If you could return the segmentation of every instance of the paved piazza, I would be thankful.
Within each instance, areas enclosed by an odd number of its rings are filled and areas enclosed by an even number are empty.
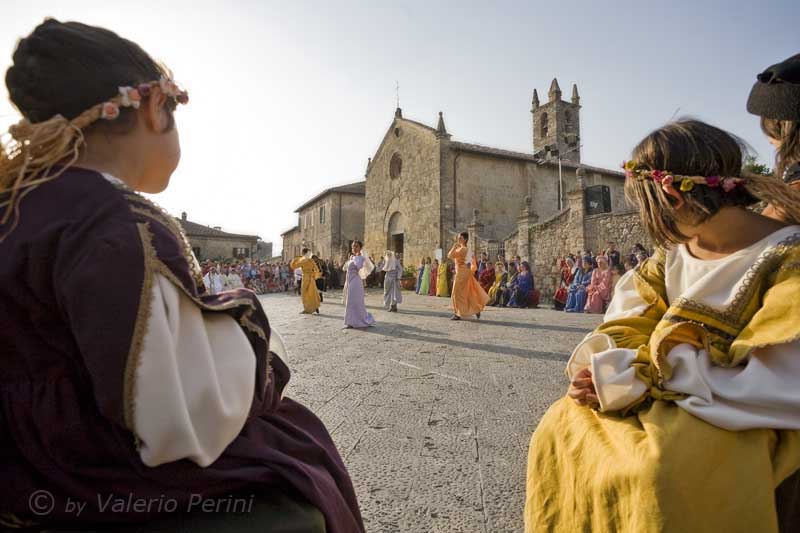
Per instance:
[[[327,425],[352,476],[368,532],[521,532],[525,462],[530,435],[548,406],[567,389],[563,369],[572,347],[599,322],[600,316],[568,314],[551,310],[486,309],[481,321],[450,322],[449,299],[419,296],[405,292],[399,314],[384,312],[381,293],[369,291],[366,304],[378,323],[367,330],[343,330],[344,309],[340,292],[327,294],[319,316],[300,315],[300,298],[290,293],[262,296],[262,302],[273,327],[282,333],[288,348],[293,375],[287,394],[313,409]]]

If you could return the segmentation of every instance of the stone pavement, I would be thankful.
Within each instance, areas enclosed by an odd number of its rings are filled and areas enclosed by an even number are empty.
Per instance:
[[[450,322],[449,299],[404,294],[405,301],[398,314],[383,311],[381,293],[369,292],[366,306],[379,323],[368,330],[344,330],[341,293],[328,293],[319,316],[300,315],[300,298],[289,293],[262,296],[262,302],[273,327],[282,334],[288,349],[293,376],[286,394],[313,409],[327,425],[352,475],[368,532],[521,532],[526,458],[530,436],[542,414],[566,389],[563,367],[573,346],[601,320],[598,315],[576,315],[548,310],[486,309],[481,321]]]

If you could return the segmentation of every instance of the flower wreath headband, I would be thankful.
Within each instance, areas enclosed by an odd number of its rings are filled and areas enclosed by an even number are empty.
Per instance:
[[[634,160],[623,161],[621,166],[624,170],[627,178],[642,181],[649,179],[659,184],[665,193],[678,199],[680,195],[675,188],[676,183],[680,191],[688,192],[694,189],[695,185],[704,185],[710,188],[720,188],[727,193],[743,186],[745,180],[737,177],[703,176],[689,176],[679,175],[663,170],[653,170],[642,167]]]
[[[5,225],[13,216],[13,222],[0,236],[1,243],[16,226],[19,219],[19,204],[22,198],[38,186],[59,176],[77,161],[84,141],[83,130],[98,120],[113,120],[119,117],[121,108],[128,107],[138,109],[143,98],[150,96],[156,87],[179,104],[187,104],[189,100],[188,92],[182,89],[170,78],[162,75],[159,80],[141,83],[133,87],[127,86],[118,88],[118,94],[106,101],[94,105],[76,117],[70,120],[59,114],[40,122],[33,123],[25,117],[7,130],[11,137],[0,140],[0,225]],[[57,171],[51,172],[57,166]]]

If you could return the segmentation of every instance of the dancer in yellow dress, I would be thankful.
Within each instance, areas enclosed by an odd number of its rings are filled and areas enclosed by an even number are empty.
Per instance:
[[[436,289],[436,296],[441,297],[450,297],[448,275],[449,268],[447,259],[442,259],[438,267]]]
[[[298,268],[302,269],[301,296],[304,309],[301,313],[306,314],[319,313],[319,308],[321,303],[321,299],[316,284],[316,280],[320,278],[322,274],[316,264],[309,249],[305,248],[301,251],[303,255],[292,260],[289,267],[293,270]]]
[[[458,235],[457,241],[448,253],[448,257],[455,262],[456,270],[452,293],[452,303],[454,315],[450,320],[460,320],[465,317],[475,315],[479,320],[482,311],[489,300],[488,296],[475,278],[474,271],[478,268],[474,257],[468,258],[468,249],[467,245],[469,237],[468,233],[464,232]],[[466,264],[467,260],[471,263],[469,268]]]
[[[639,209],[644,227],[659,246],[653,256],[620,279],[602,324],[574,350],[565,370],[572,383],[567,396],[556,402],[543,417],[531,440],[528,462],[524,531],[531,532],[778,532],[775,488],[800,467],[800,397],[796,394],[800,371],[800,268],[800,195],[775,177],[742,175],[743,145],[730,134],[701,122],[689,120],[669,124],[646,137],[633,151],[634,161],[626,162],[626,195]],[[764,217],[748,208],[760,201],[774,204],[785,214],[790,225]]]

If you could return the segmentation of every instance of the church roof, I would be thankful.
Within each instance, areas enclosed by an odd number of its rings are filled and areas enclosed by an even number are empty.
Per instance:
[[[366,187],[365,188],[366,181],[361,181],[353,183],[330,188],[323,191],[306,202],[295,210],[296,214],[329,194],[337,193],[361,195],[361,196],[365,195]]]
[[[183,218],[175,217],[177,221],[182,227],[185,234],[189,237],[201,237],[227,239],[254,240],[258,240],[259,236],[241,234],[229,233],[216,228],[193,222]]]
[[[480,154],[484,154],[502,158],[529,161],[539,163],[541,160],[532,154],[512,151],[475,144],[459,142],[449,142],[451,149]],[[565,160],[561,161],[562,166],[572,168],[583,168],[590,172],[595,172],[620,176],[624,178],[624,172],[581,164]],[[540,164],[547,165],[558,165],[557,161],[550,160]]]

